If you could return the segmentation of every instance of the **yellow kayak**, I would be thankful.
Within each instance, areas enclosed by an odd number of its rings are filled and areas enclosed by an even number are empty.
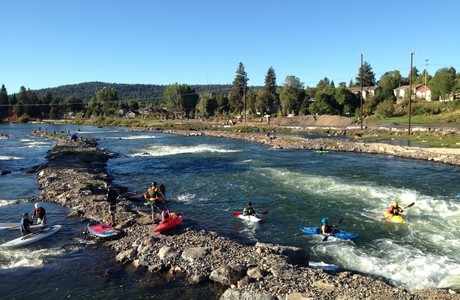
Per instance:
[[[385,211],[383,215],[386,221],[397,223],[404,223],[405,221],[404,217],[401,215],[393,215],[389,213],[387,212],[389,211]]]

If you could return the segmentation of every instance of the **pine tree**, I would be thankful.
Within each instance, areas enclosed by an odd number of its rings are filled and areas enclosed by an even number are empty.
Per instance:
[[[356,86],[361,86],[361,81],[363,87],[375,86],[376,85],[375,74],[373,73],[371,65],[367,62],[364,62],[362,66],[362,67],[359,68],[358,74],[355,80],[356,80]],[[361,73],[362,75],[362,81],[361,78]]]
[[[2,85],[1,89],[0,90],[0,122],[8,116],[8,104],[9,104],[7,91],[5,85]]]
[[[242,112],[244,104],[244,96],[247,91],[247,83],[249,79],[247,78],[247,74],[245,71],[244,66],[242,62],[240,62],[238,68],[236,72],[236,76],[234,80],[232,85],[233,85],[232,89],[229,94],[229,102],[230,110],[234,113],[238,112]]]

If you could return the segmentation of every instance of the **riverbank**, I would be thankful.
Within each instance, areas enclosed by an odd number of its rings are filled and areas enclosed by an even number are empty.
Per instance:
[[[105,242],[114,252],[119,262],[169,276],[183,278],[192,284],[198,284],[209,281],[217,282],[229,288],[221,299],[240,299],[246,297],[253,299],[275,299],[275,297],[290,299],[301,299],[305,298],[324,299],[336,298],[347,299],[369,298],[378,299],[453,299],[458,296],[443,290],[431,289],[411,292],[393,287],[381,279],[352,272],[343,272],[333,275],[321,270],[308,268],[308,251],[300,248],[259,243],[252,245],[241,245],[214,232],[209,232],[197,225],[187,227],[183,226],[166,234],[153,234],[152,230],[156,226],[151,223],[150,212],[143,204],[138,202],[138,196],[122,187],[116,187],[123,197],[117,206],[116,218],[119,227],[124,233],[120,238]],[[117,155],[99,147],[95,140],[82,140],[75,142],[60,139],[47,155],[48,163],[37,169],[37,180],[41,190],[40,199],[45,202],[56,202],[70,209],[70,216],[77,218],[87,218],[98,221],[107,221],[107,204],[105,200],[105,185],[111,183],[112,179],[106,172],[106,162]]]
[[[401,146],[392,145],[379,142],[365,141],[359,138],[352,141],[348,141],[343,139],[321,138],[310,139],[295,135],[284,135],[273,133],[264,134],[256,133],[243,133],[236,129],[233,131],[196,131],[174,130],[167,130],[168,133],[190,136],[210,136],[237,139],[264,144],[273,149],[283,149],[325,151],[332,151],[362,153],[390,156],[429,161],[453,165],[460,166],[460,148],[429,148]],[[143,128],[137,128],[133,130],[148,131],[158,131],[158,129],[152,128],[145,129]]]

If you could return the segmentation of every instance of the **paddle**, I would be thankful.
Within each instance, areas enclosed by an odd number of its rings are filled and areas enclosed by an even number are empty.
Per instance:
[[[329,238],[332,234],[333,235],[335,228],[335,224],[334,226],[333,224],[334,228],[330,235],[328,235],[324,236],[323,240],[321,241],[323,242],[328,240],[328,236]],[[343,219],[343,217],[339,220],[338,224],[342,223]]]
[[[413,202],[403,208],[404,209],[414,206],[415,202]]]
[[[233,215],[236,217],[244,213],[240,212],[233,212]],[[263,211],[261,212],[257,213],[263,215],[269,214],[268,213],[268,211]]]

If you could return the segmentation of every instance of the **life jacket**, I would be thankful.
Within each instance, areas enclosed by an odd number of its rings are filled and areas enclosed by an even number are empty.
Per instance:
[[[35,214],[37,217],[38,218],[42,218],[43,216],[42,208],[40,207],[35,209]]]
[[[148,189],[147,193],[149,200],[161,201],[165,199],[164,198],[157,187],[152,187]]]
[[[395,215],[399,215],[399,207],[396,207],[392,205],[392,207],[391,205],[388,211],[389,213]]]

